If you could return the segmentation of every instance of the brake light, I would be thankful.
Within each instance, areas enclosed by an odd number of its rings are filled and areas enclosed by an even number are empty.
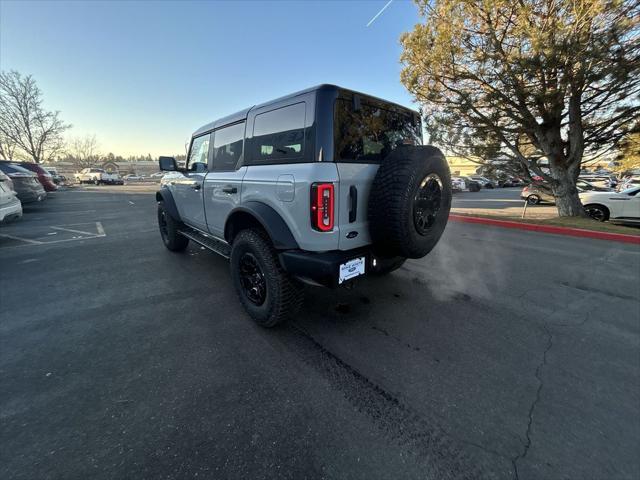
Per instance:
[[[316,183],[311,186],[311,224],[314,229],[325,232],[333,230],[334,224],[334,185],[331,183]]]

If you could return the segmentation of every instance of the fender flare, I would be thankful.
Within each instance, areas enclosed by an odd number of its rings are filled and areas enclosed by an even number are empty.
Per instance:
[[[175,201],[171,192],[168,188],[164,187],[156,192],[156,199],[159,203],[161,200],[164,204],[165,211],[176,221],[181,221],[179,213],[176,206]]]
[[[225,224],[224,233],[225,240],[230,243],[232,242],[233,228],[235,221],[246,215],[250,215],[254,219],[262,226],[269,236],[275,249],[280,250],[284,250],[299,249],[299,246],[287,224],[277,211],[268,205],[257,201],[249,201],[231,211]]]

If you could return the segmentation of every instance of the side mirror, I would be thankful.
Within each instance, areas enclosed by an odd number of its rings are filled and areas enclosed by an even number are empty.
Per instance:
[[[159,156],[159,169],[162,171],[176,171],[178,170],[177,163],[174,157]]]

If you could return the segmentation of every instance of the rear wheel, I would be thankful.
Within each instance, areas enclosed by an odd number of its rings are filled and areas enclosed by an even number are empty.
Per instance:
[[[599,205],[585,205],[584,209],[587,215],[596,221],[603,222],[609,219],[610,212],[605,206]]]
[[[185,250],[190,240],[183,236],[179,232],[180,222],[176,221],[165,209],[164,202],[158,202],[157,217],[158,215],[158,223],[161,237],[167,249],[171,251],[181,251]]]
[[[99,185],[100,183],[99,179],[95,178],[93,183],[96,185]]]
[[[265,234],[257,230],[248,229],[240,232],[234,240],[231,251],[230,266],[233,283],[240,300],[246,310],[254,321],[264,327],[272,327],[285,320],[292,317],[300,308],[303,298],[303,287],[298,281],[290,277],[282,268],[273,247]]]

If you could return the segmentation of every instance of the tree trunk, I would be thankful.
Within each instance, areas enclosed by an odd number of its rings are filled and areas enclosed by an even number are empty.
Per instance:
[[[553,192],[556,202],[558,213],[560,217],[567,216],[573,216],[586,217],[585,211],[578,195],[578,191],[575,185],[575,181],[567,171],[562,172],[555,169],[551,172],[554,179],[552,186]]]

